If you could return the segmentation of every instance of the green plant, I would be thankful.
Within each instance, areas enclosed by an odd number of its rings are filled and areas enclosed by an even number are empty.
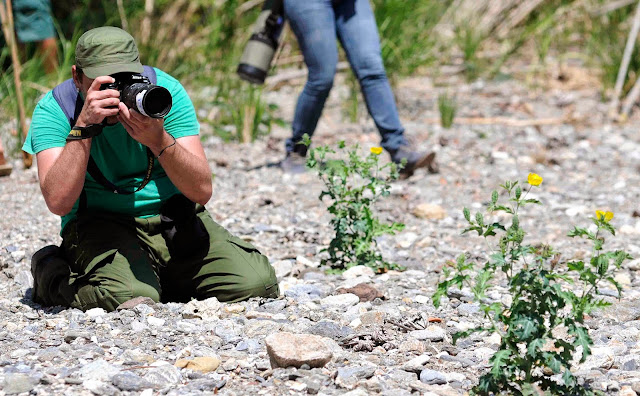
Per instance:
[[[278,107],[275,103],[267,103],[262,97],[262,88],[254,85],[242,82],[235,75],[220,84],[220,87],[212,104],[218,108],[215,124],[215,132],[227,141],[233,140],[247,143],[253,141],[261,136],[269,134],[273,123],[283,126],[287,124],[282,120],[274,115]]]
[[[331,200],[328,210],[333,217],[331,221],[335,234],[326,251],[329,255],[329,259],[323,259],[323,264],[329,264],[332,272],[340,272],[356,265],[365,265],[372,268],[379,273],[385,272],[390,269],[403,269],[396,264],[385,261],[378,249],[376,239],[385,234],[393,234],[404,229],[404,224],[394,222],[390,224],[382,222],[375,216],[373,206],[377,200],[390,195],[390,182],[398,178],[398,167],[393,161],[380,166],[379,156],[383,149],[379,147],[371,148],[370,154],[363,158],[358,153],[359,149],[357,145],[348,150],[345,150],[345,142],[340,141],[337,148],[347,152],[347,159],[328,159],[327,154],[337,154],[334,150],[326,146],[310,149],[306,166],[316,170],[325,187],[319,197],[321,201],[326,197]],[[306,144],[310,143],[306,136]]]
[[[472,80],[478,77],[482,67],[480,58],[477,53],[485,37],[482,33],[471,25],[466,24],[462,27],[457,27],[455,30],[455,36],[454,41],[462,52],[466,75],[468,80]]]
[[[451,96],[447,93],[441,93],[438,97],[438,107],[440,115],[440,119],[442,127],[449,129],[453,124],[454,119],[457,111],[457,105],[455,97]]]
[[[518,182],[506,182],[501,186],[508,197],[509,204],[499,203],[499,194],[494,190],[487,211],[506,213],[511,219],[511,225],[507,227],[499,221],[487,221],[481,212],[472,217],[467,207],[462,211],[469,225],[462,233],[474,231],[487,240],[497,236],[497,245],[483,265],[479,267],[469,260],[468,255],[460,255],[452,267],[444,269],[445,280],[438,284],[436,292],[432,298],[436,308],[451,287],[469,287],[489,324],[454,334],[454,341],[477,332],[498,333],[501,337],[500,349],[490,358],[491,370],[482,376],[473,391],[479,394],[505,394],[528,395],[538,394],[587,395],[597,393],[580,385],[570,370],[572,362],[580,356],[581,363],[589,356],[593,342],[584,323],[584,317],[595,309],[606,307],[611,304],[598,297],[600,284],[611,283],[621,293],[620,285],[612,277],[613,270],[631,257],[624,251],[603,251],[604,233],[616,234],[614,228],[610,223],[613,213],[597,211],[594,220],[595,230],[575,227],[567,236],[588,239],[593,245],[589,261],[563,261],[561,255],[548,245],[533,246],[524,243],[525,232],[520,225],[520,210],[528,204],[541,204],[538,200],[526,198],[531,186],[524,194]],[[487,291],[493,287],[494,280],[506,281],[513,301],[507,306],[487,299]],[[530,173],[529,185],[539,186],[543,178]]]
[[[435,30],[443,15],[454,2],[450,0],[430,1],[379,0],[373,1],[375,15],[378,25],[382,55],[388,73],[393,84],[395,76],[412,74],[416,69],[432,62],[438,58],[434,50],[437,43]]]

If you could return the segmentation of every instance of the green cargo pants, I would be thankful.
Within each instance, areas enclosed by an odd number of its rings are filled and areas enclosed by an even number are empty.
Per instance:
[[[86,310],[97,306],[113,312],[119,304],[136,297],[145,296],[161,302],[186,302],[193,298],[200,299],[215,297],[222,301],[233,302],[259,296],[275,298],[279,293],[275,271],[266,258],[251,244],[231,234],[215,222],[203,207],[198,207],[197,215],[209,235],[208,249],[203,249],[202,253],[185,259],[172,258],[162,235],[160,217],[136,218],[109,213],[81,213],[64,228],[61,250],[63,258],[51,258],[34,271],[34,300],[44,305],[61,305]]]

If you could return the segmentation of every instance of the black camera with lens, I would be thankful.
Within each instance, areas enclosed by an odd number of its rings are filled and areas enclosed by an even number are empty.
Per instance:
[[[254,26],[254,31],[245,47],[237,69],[237,73],[242,79],[255,84],[264,84],[279,43],[280,34],[283,28],[285,20],[284,15],[284,5],[283,0],[268,0],[264,3],[262,11],[257,21]]]
[[[113,89],[120,91],[120,101],[124,103],[128,108],[137,110],[141,114],[153,118],[163,118],[168,114],[172,106],[172,98],[170,92],[165,88],[151,83],[148,77],[135,73],[117,73],[112,75],[116,82],[103,84],[100,86],[100,90]]]

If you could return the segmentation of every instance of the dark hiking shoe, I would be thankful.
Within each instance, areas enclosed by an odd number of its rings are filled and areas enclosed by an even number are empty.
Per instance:
[[[290,152],[282,162],[281,160],[280,166],[285,173],[292,174],[301,174],[306,172],[306,157],[299,154],[295,152]]]
[[[405,159],[406,161],[404,166],[400,171],[400,178],[405,179],[413,175],[416,169],[423,168],[427,168],[429,173],[438,173],[438,167],[435,160],[436,154],[435,152],[428,152],[430,153],[413,151],[406,147],[402,147],[397,150],[390,153],[392,161],[397,164],[401,164]]]
[[[41,296],[42,292],[47,288],[47,283],[51,283],[54,278],[59,278],[55,275],[69,273],[70,271],[65,262],[59,258],[60,252],[60,247],[53,245],[49,245],[37,251],[33,256],[31,260],[31,273],[33,277],[32,300],[40,305],[46,305],[46,301]]]
[[[294,174],[300,174],[306,172],[306,155],[308,148],[306,145],[300,144],[296,144],[293,149],[293,151],[288,152],[286,157],[282,162],[281,160],[280,166],[285,173]]]

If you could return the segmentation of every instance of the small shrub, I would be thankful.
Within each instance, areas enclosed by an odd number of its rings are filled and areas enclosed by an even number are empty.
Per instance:
[[[357,145],[346,151],[345,144],[342,140],[337,147],[347,153],[347,159],[329,159],[327,154],[337,154],[334,150],[326,146],[310,149],[307,161],[307,167],[316,170],[325,187],[319,197],[321,201],[328,197],[331,203],[327,210],[333,217],[330,223],[334,228],[335,236],[324,251],[328,252],[329,258],[323,260],[323,264],[328,264],[333,272],[340,272],[356,265],[365,265],[380,273],[393,269],[403,269],[396,264],[385,261],[377,248],[376,238],[385,234],[393,234],[404,229],[404,224],[394,222],[388,225],[375,217],[373,205],[377,200],[390,195],[390,182],[398,178],[398,166],[391,162],[380,166],[379,157],[383,149],[379,147],[371,148],[370,154],[364,158],[359,155]],[[306,143],[310,144],[307,136]]]
[[[615,235],[615,230],[610,221],[613,217],[613,213],[597,211],[593,220],[594,230],[576,227],[567,236],[589,239],[593,246],[590,259],[583,261],[563,261],[560,253],[546,245],[536,246],[524,244],[525,232],[520,226],[520,208],[530,204],[541,204],[536,199],[525,199],[532,186],[540,186],[543,178],[530,173],[528,190],[524,193],[517,182],[507,182],[501,186],[507,194],[509,205],[498,203],[499,193],[493,190],[488,212],[503,212],[511,216],[511,225],[507,227],[499,221],[489,221],[479,212],[474,217],[466,207],[463,212],[469,226],[462,233],[474,231],[487,240],[496,237],[498,242],[483,266],[476,266],[464,253],[448,268],[444,268],[445,280],[439,284],[432,298],[436,308],[450,287],[469,287],[489,324],[454,334],[454,341],[477,332],[498,333],[501,337],[500,347],[490,360],[491,370],[481,377],[473,392],[479,394],[506,394],[527,395],[538,394],[569,395],[589,395],[597,393],[580,385],[570,370],[573,361],[579,359],[583,363],[590,354],[593,342],[584,323],[584,317],[595,309],[605,307],[611,304],[598,297],[601,284],[609,283],[617,289],[620,297],[621,288],[612,275],[613,269],[620,267],[623,261],[631,257],[624,251],[603,251],[604,233]],[[487,292],[492,286],[492,281],[500,275],[504,275],[513,300],[509,306],[486,300]],[[559,337],[558,329],[563,329],[567,335]]]
[[[454,118],[457,111],[457,104],[455,98],[446,93],[443,93],[438,96],[438,107],[440,115],[440,119],[442,127],[448,129],[453,125]]]

